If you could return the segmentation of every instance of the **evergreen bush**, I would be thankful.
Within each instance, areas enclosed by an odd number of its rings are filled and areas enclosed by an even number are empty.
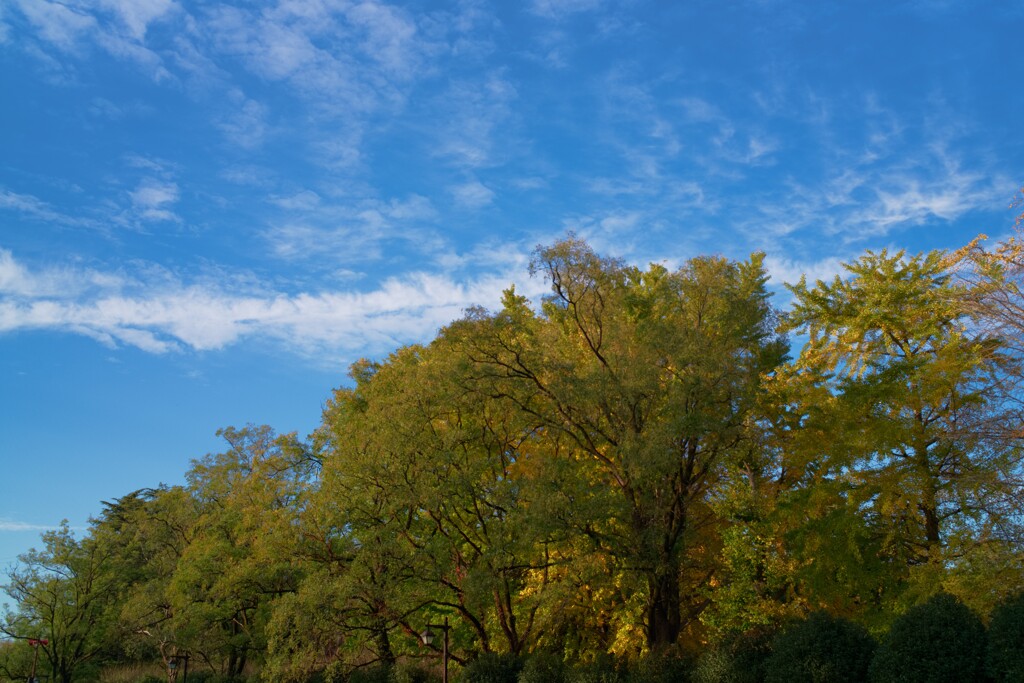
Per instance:
[[[391,676],[390,683],[441,683],[442,679],[441,673],[431,668],[427,668],[417,663],[400,663],[393,668]],[[451,677],[451,671],[449,673]]]
[[[689,682],[688,669],[685,661],[676,657],[648,655],[635,663],[630,667],[627,679],[628,683],[685,683]]]
[[[990,676],[999,683],[1024,681],[1024,592],[1016,597],[1000,605],[993,610],[988,632],[987,669]]]
[[[569,669],[566,674],[566,683],[626,683],[626,677],[616,662],[612,657],[605,655],[592,662],[584,663],[579,663]]]
[[[785,629],[772,641],[772,650],[764,664],[765,683],[860,683],[866,680],[876,645],[868,632],[858,624],[821,612],[817,612]]]
[[[922,605],[918,605],[896,620],[878,649],[870,668],[870,680],[874,683],[955,683],[985,681],[984,661],[986,648],[986,634],[980,619],[968,608],[952,595],[940,593]]]
[[[523,667],[523,662],[521,658],[510,654],[484,653],[466,665],[459,679],[460,683],[517,683],[518,676]]]
[[[356,669],[351,672],[347,679],[347,683],[391,683],[391,668],[385,665],[378,664],[370,667]]]
[[[533,654],[526,660],[518,678],[518,683],[565,683],[566,669],[563,659],[559,656],[552,653],[540,652]]]
[[[771,635],[767,632],[755,631],[732,638],[728,641],[709,647],[698,659],[690,677],[691,683],[764,683],[764,664],[770,653]]]

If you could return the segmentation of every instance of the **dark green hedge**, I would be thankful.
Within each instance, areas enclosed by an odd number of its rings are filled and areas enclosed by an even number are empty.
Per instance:
[[[925,603],[913,608],[895,621],[879,649],[871,666],[870,679],[873,683],[954,683],[987,681],[984,665],[986,646],[986,632],[978,616],[950,594],[940,593]]]
[[[866,680],[876,646],[875,642],[863,627],[850,621],[822,612],[818,612],[799,622],[792,624],[777,636],[772,645],[772,652],[764,664],[765,683],[860,683]]]

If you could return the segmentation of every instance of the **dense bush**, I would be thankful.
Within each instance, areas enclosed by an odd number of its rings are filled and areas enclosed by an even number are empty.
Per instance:
[[[208,669],[191,670],[191,668],[188,673],[188,683],[244,683],[248,680],[244,677],[234,677],[223,675]],[[164,683],[168,680],[163,676],[152,677]],[[178,680],[182,681],[182,673],[179,671]]]
[[[988,633],[987,668],[989,674],[996,682],[1024,681],[1024,592],[1015,598],[997,607],[992,614]]]
[[[728,641],[709,648],[702,654],[690,676],[691,683],[762,683],[764,676],[764,664],[770,653],[771,634],[767,632],[752,632],[734,638]]]
[[[986,634],[980,619],[956,598],[948,594],[943,593],[935,596],[926,603],[915,607],[896,620],[878,650],[871,666],[870,677],[873,683],[955,683],[985,680],[984,657],[986,646]]]
[[[864,628],[850,621],[832,616],[824,612],[818,612],[799,622],[793,624],[780,633],[772,643],[772,652],[764,663],[765,683],[860,683],[866,679],[876,646],[875,642]]]
[[[564,683],[566,675],[566,668],[562,658],[552,653],[539,652],[530,656],[526,661],[518,678],[518,683]]]
[[[467,664],[459,679],[460,683],[517,683],[517,678],[523,667],[523,660],[519,657],[508,654],[484,653]]]
[[[688,679],[688,668],[684,660],[674,657],[647,656],[633,664],[630,668],[627,678],[628,683],[686,683]]]
[[[371,667],[356,669],[351,672],[347,679],[347,683],[391,683],[391,668],[384,665],[375,665]]]
[[[391,683],[441,683],[442,677],[440,672],[432,668],[427,668],[419,664],[405,663],[396,665],[392,671],[391,679]]]
[[[566,674],[566,683],[625,683],[626,677],[614,659],[609,656],[603,656],[592,662],[579,663],[569,669]]]

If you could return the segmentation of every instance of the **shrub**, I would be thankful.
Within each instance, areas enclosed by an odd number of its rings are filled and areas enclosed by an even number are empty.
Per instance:
[[[986,645],[986,635],[980,619],[956,598],[942,592],[925,603],[913,608],[895,621],[879,648],[870,668],[870,678],[875,683],[959,683],[965,681],[985,681],[984,656]]]
[[[566,667],[562,658],[552,653],[538,652],[530,656],[525,662],[523,668],[518,677],[518,683],[564,683],[566,675]]]
[[[628,683],[686,683],[688,679],[688,668],[683,660],[676,657],[649,655],[636,662],[630,669],[627,679]]]
[[[612,657],[605,655],[592,662],[586,663],[578,663],[566,672],[566,683],[625,683],[626,678]]]
[[[391,670],[389,666],[379,664],[369,667],[356,669],[351,672],[347,678],[348,683],[390,683],[391,679]]]
[[[523,667],[522,659],[514,655],[506,654],[484,653],[466,665],[459,680],[462,683],[517,683],[517,678]]]
[[[403,663],[395,666],[391,675],[390,683],[441,683],[442,679],[442,674],[431,668],[426,668],[419,664],[407,663]]]
[[[710,647],[700,656],[691,675],[691,683],[762,683],[764,679],[764,664],[770,653],[770,633],[755,631],[734,638],[726,642]]]
[[[987,669],[990,676],[997,682],[1024,681],[1024,592],[1015,598],[998,606],[992,613],[988,634]]]
[[[819,611],[804,620],[793,624],[780,633],[772,643],[772,652],[764,663],[765,683],[859,683],[866,679],[876,645],[874,641],[865,629],[857,624]]]

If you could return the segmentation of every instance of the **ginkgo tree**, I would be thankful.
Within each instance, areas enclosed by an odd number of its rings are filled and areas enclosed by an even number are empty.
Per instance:
[[[1011,419],[1010,407],[993,390],[1015,362],[997,337],[975,324],[965,303],[970,297],[965,284],[952,279],[953,258],[943,252],[911,255],[881,251],[846,265],[847,276],[809,286],[804,279],[791,288],[795,299],[786,327],[809,337],[797,363],[797,370],[828,377],[834,398],[829,415],[836,438],[820,446],[821,465],[850,486],[851,509],[863,517],[882,544],[881,553],[906,570],[903,577],[925,593],[937,591],[954,567],[966,567],[1001,542],[994,530],[1004,522],[1002,503],[1021,464],[1018,444],[1001,438],[1001,426]]]
[[[478,394],[533,417],[548,435],[557,435],[565,446],[559,456],[572,462],[576,480],[585,482],[601,506],[581,508],[600,515],[576,517],[577,531],[590,537],[626,577],[640,578],[635,591],[642,596],[638,627],[642,630],[644,647],[659,649],[676,643],[682,631],[706,605],[693,591],[714,573],[713,560],[699,552],[714,524],[708,498],[730,467],[738,466],[751,441],[752,416],[763,377],[783,360],[787,346],[777,334],[761,255],[738,263],[721,258],[694,258],[674,272],[658,264],[644,270],[598,256],[582,241],[573,237],[537,251],[532,268],[550,281],[552,290],[536,314],[524,299],[508,291],[503,309],[493,314],[480,312],[448,330],[471,363],[469,382]]]

